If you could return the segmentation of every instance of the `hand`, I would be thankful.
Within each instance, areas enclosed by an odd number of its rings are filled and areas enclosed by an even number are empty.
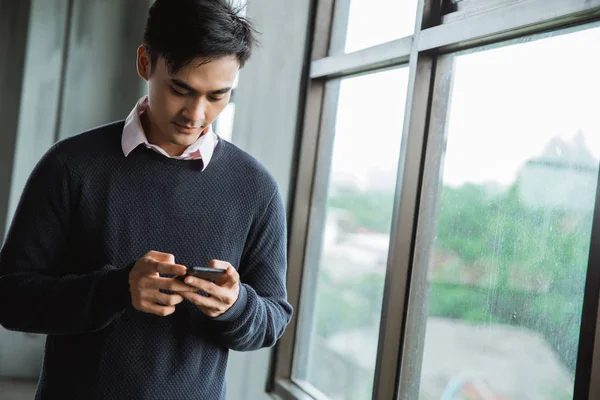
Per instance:
[[[237,300],[239,295],[239,275],[235,268],[228,263],[223,261],[213,260],[208,265],[208,267],[226,269],[226,273],[215,283],[202,279],[194,277],[187,277],[184,282],[193,287],[195,291],[200,290],[210,295],[210,297],[203,296],[195,292],[180,292],[181,296],[195,305],[206,315],[213,318],[220,316],[232,307]]]
[[[179,294],[166,294],[159,291],[161,289],[175,292],[190,291],[190,287],[179,281],[173,278],[168,278],[160,277],[160,274],[185,275],[187,268],[182,265],[175,264],[174,255],[155,251],[151,251],[137,260],[129,275],[129,281],[132,304],[135,309],[143,312],[155,314],[161,316],[167,316],[171,314],[175,311],[175,306],[183,301],[183,297]]]

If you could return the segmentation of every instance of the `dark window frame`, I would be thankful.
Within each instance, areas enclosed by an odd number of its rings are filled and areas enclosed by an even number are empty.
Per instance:
[[[431,128],[446,117],[438,103],[447,101],[442,90],[436,87],[442,76],[451,72],[452,66],[443,55],[461,50],[551,31],[600,19],[600,0],[497,0],[487,8],[477,4],[478,0],[454,1],[451,8],[444,0],[419,0],[414,36],[399,39],[349,54],[330,53],[330,47],[339,47],[345,37],[345,21],[335,20],[346,0],[313,0],[311,48],[307,52],[305,102],[303,121],[299,127],[299,154],[290,224],[288,287],[289,301],[297,309],[292,322],[274,352],[271,375],[268,387],[273,395],[282,399],[317,399],[292,380],[292,374],[298,327],[303,305],[302,291],[306,289],[308,272],[304,267],[311,254],[306,254],[310,221],[315,199],[326,171],[318,165],[319,154],[327,154],[327,120],[331,120],[325,98],[333,89],[325,90],[332,79],[408,64],[410,71],[407,105],[400,154],[400,160],[385,285],[373,399],[412,399],[418,384],[407,347],[423,335],[410,294],[410,283],[422,272],[417,268],[423,255],[416,250],[420,242],[427,239],[427,232],[418,232],[417,221],[434,217],[435,208],[420,195],[435,188],[428,187],[441,159],[440,144]],[[600,346],[595,346],[595,336],[600,333],[597,329],[600,288],[600,207],[596,207],[593,226],[585,292],[574,395],[575,399],[591,398],[600,393]],[[600,183],[595,205],[600,206]]]

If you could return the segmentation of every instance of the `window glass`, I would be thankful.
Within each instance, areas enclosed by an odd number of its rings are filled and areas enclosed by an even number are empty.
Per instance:
[[[222,112],[219,116],[214,127],[215,129],[215,133],[225,140],[231,142],[232,138],[233,130],[233,126],[235,111],[235,103],[230,102]]]
[[[345,28],[346,37],[344,51],[347,53],[356,51],[404,37],[413,35],[416,19],[417,0],[350,0],[349,5],[341,6],[335,18],[343,18],[348,24],[339,24],[340,28]]]
[[[598,108],[600,57],[600,29],[593,29],[455,56],[447,124],[447,144],[438,201],[435,239],[429,253],[427,281],[415,289],[428,293],[428,313],[420,385],[420,400],[513,399],[572,399],[582,308],[600,156],[600,115]]]
[[[304,285],[303,297],[311,299],[301,311],[298,346],[296,353],[294,379],[332,399],[346,400],[371,398],[376,358],[384,283],[395,189],[408,79],[408,68],[401,68],[341,80],[333,83],[340,89],[335,104],[327,104],[326,109],[335,112],[335,122],[332,126],[333,132],[323,131],[322,136],[334,135],[328,172],[328,183],[323,203],[313,205],[313,213],[321,213],[319,220],[309,227],[311,237],[307,246],[307,268],[311,272],[313,284]]]

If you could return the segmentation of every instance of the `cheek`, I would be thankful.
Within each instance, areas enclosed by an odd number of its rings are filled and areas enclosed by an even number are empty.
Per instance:
[[[161,123],[167,123],[177,116],[182,106],[182,100],[173,95],[167,90],[153,91],[152,104],[152,108],[157,120],[160,120]]]
[[[164,95],[163,90],[155,85],[150,85],[148,89],[149,103],[153,115],[156,123],[161,124],[164,118]]]
[[[164,98],[163,110],[165,114],[165,118],[169,120],[169,121],[180,114],[182,109],[183,109],[185,105],[185,101],[169,93],[167,93]]]

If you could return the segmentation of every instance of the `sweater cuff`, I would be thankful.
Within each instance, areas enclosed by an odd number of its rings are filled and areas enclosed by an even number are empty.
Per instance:
[[[216,321],[225,322],[230,322],[234,321],[241,316],[246,307],[247,303],[247,290],[244,284],[240,283],[239,286],[239,293],[238,298],[231,308],[224,313],[219,316],[211,319]]]
[[[102,298],[106,301],[108,312],[114,312],[125,311],[131,304],[131,296],[129,288],[129,275],[134,263],[123,268],[109,270],[104,278],[102,290],[104,292]]]

